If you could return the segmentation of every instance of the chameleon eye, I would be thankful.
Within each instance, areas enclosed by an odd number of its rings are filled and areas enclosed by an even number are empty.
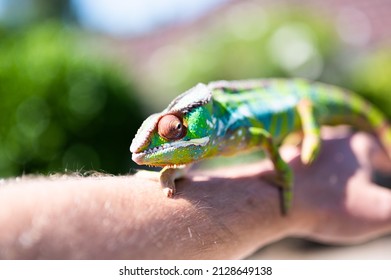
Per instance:
[[[175,115],[170,114],[164,116],[159,120],[158,127],[158,132],[160,136],[169,140],[178,140],[184,137],[186,133],[186,128],[179,117]]]

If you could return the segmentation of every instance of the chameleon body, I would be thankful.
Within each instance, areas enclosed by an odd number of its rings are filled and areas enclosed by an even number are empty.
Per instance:
[[[287,213],[291,206],[293,177],[292,171],[279,154],[278,147],[283,139],[289,134],[300,129],[303,133],[303,138],[301,158],[303,163],[308,164],[314,160],[320,148],[320,125],[348,124],[360,129],[372,131],[378,136],[390,156],[391,154],[391,129],[386,119],[380,111],[358,95],[335,86],[299,79],[262,79],[264,80],[226,81],[219,81],[206,84],[199,84],[176,98],[163,112],[152,115],[145,120],[132,142],[130,149],[134,161],[139,164],[164,167],[160,176],[161,183],[168,196],[175,195],[175,179],[183,175],[179,166],[186,165],[209,157],[232,155],[256,149],[262,149],[266,151],[276,170],[276,178],[272,181],[282,189],[282,212]]]

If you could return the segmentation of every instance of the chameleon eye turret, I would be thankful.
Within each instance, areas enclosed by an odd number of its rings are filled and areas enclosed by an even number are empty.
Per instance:
[[[168,140],[178,140],[182,138],[186,135],[186,128],[181,118],[177,116],[172,114],[169,114],[164,116],[159,120],[158,125],[158,132],[160,136]]]

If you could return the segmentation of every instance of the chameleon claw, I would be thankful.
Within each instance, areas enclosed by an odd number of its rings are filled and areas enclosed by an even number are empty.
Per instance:
[[[172,174],[162,173],[161,172],[160,181],[161,185],[163,189],[163,192],[167,197],[172,198],[176,193],[175,182],[175,178],[171,177],[173,176],[168,176]]]
[[[185,170],[183,167],[177,168],[168,167],[164,167],[160,172],[160,181],[162,188],[163,186],[163,191],[166,195],[166,196],[171,198],[175,196],[176,193],[175,182],[176,179],[183,178],[185,175]]]
[[[313,136],[306,136],[304,139],[303,143],[301,156],[301,160],[304,165],[308,165],[312,163],[315,159],[319,153],[320,147],[320,138]]]
[[[172,198],[173,198],[176,192],[175,188],[171,188],[167,187],[165,188],[163,188],[163,192],[167,197]]]

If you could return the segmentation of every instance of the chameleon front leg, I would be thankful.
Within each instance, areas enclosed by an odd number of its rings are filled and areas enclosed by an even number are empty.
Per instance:
[[[293,173],[290,167],[281,157],[279,152],[278,147],[274,142],[271,134],[267,131],[261,128],[252,127],[249,130],[253,137],[259,140],[260,143],[267,152],[273,164],[277,174],[275,177],[270,180],[274,184],[281,188],[282,194],[282,211],[284,215],[288,213],[291,207],[293,195],[292,193],[293,181]]]
[[[172,197],[175,195],[176,191],[175,184],[175,180],[179,179],[184,177],[187,169],[188,169],[188,166],[179,166],[175,167],[165,166],[160,172],[160,182],[163,189],[163,191],[167,196],[168,197]]]
[[[313,104],[308,99],[302,99],[297,106],[297,110],[301,121],[304,135],[301,154],[301,161],[305,164],[310,164],[315,159],[319,152],[321,144],[320,133],[320,128],[315,118]]]

